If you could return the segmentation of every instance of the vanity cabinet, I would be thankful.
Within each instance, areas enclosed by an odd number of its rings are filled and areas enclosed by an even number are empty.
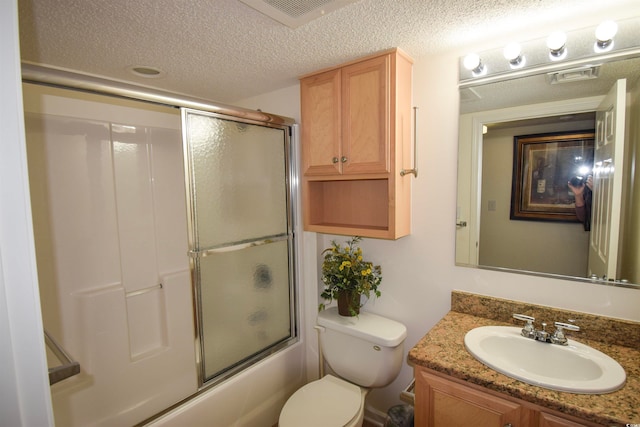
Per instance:
[[[353,62],[302,77],[300,81],[301,97],[302,181],[303,222],[305,230],[326,233],[393,239],[409,234],[410,216],[411,174],[400,176],[400,170],[412,168],[411,143],[411,94],[412,60],[397,48]]]
[[[582,421],[561,414],[551,413],[543,408],[508,396],[499,396],[497,392],[491,392],[478,386],[465,384],[433,373],[428,369],[420,367],[415,367],[415,425],[423,427],[466,427],[470,426],[495,427],[593,427],[598,425]]]
[[[521,405],[465,386],[443,378],[433,375],[422,369],[417,369],[416,373],[415,410],[415,426],[436,427],[476,426],[491,427],[520,426],[523,418],[523,409]]]

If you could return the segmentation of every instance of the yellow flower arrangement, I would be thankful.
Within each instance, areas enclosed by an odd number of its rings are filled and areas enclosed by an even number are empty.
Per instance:
[[[321,297],[329,303],[338,298],[339,294],[345,292],[351,292],[353,304],[349,309],[351,315],[357,314],[361,305],[359,296],[363,295],[368,299],[373,294],[377,298],[382,294],[378,289],[382,279],[381,267],[363,259],[362,250],[357,244],[363,239],[356,235],[343,246],[333,241],[330,247],[323,251],[324,257],[322,268],[322,279],[324,287]],[[319,309],[325,309],[325,304],[320,304]]]

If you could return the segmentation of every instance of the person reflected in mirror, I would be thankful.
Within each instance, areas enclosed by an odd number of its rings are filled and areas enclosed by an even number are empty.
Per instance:
[[[568,183],[569,189],[573,192],[575,201],[575,212],[578,219],[583,224],[585,232],[590,230],[591,215],[592,195],[593,182],[592,175],[588,175],[586,179],[581,179],[581,177],[573,177]]]

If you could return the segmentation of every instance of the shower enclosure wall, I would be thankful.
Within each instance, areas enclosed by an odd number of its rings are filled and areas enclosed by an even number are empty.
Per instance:
[[[297,340],[294,294],[295,248],[293,233],[290,125],[267,123],[197,110],[176,108],[24,84],[25,118],[32,206],[44,327],[80,365],[80,373],[51,386],[56,425],[72,426],[99,425],[134,425],[204,391]],[[54,354],[47,354],[51,366],[60,364]]]

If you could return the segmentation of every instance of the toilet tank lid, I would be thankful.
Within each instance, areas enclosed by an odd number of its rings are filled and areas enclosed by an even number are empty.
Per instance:
[[[338,314],[337,307],[331,307],[319,312],[317,322],[320,326],[364,339],[373,343],[388,347],[395,347],[403,342],[407,335],[406,327],[401,323],[372,313],[361,311],[358,316],[350,317],[341,316]]]

